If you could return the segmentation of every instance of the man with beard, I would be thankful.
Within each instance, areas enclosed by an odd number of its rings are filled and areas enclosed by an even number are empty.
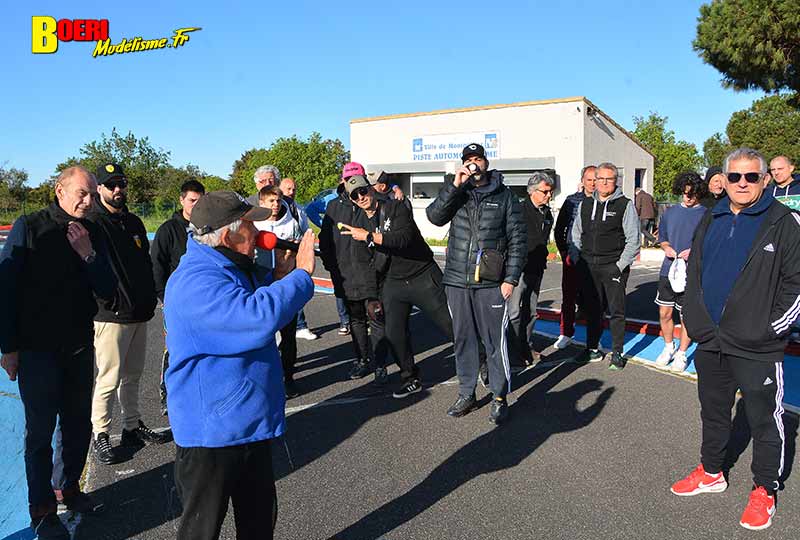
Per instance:
[[[164,443],[170,441],[170,434],[153,431],[142,422],[138,404],[140,380],[144,366],[147,334],[146,324],[153,316],[157,300],[146,230],[141,220],[127,210],[127,179],[121,167],[114,163],[104,163],[97,169],[99,192],[88,218],[104,232],[109,246],[109,258],[112,269],[117,278],[117,290],[113,302],[99,301],[99,312],[95,317],[95,344],[97,372],[92,408],[93,442],[94,455],[101,464],[113,464],[118,459],[111,445],[109,435],[115,392],[119,395],[123,425],[121,446],[141,447],[148,443]]]
[[[174,213],[171,219],[162,224],[156,232],[151,249],[151,256],[153,263],[154,278],[157,298],[163,303],[167,280],[177,267],[180,259],[186,251],[189,223],[193,207],[205,193],[205,187],[197,180],[190,180],[182,183],[179,201],[182,209]],[[167,399],[164,375],[169,364],[169,353],[165,348],[162,360],[160,387],[160,392],[162,415],[167,415]]]
[[[12,381],[19,379],[20,396],[25,415],[25,466],[31,527],[39,539],[69,540],[70,535],[56,514],[57,504],[51,481],[53,470],[52,442],[58,416],[60,420],[60,481],[57,486],[68,509],[74,512],[91,513],[102,507],[80,491],[80,481],[87,457],[91,428],[90,417],[93,374],[92,319],[97,311],[96,297],[110,301],[114,296],[115,280],[108,264],[106,246],[102,233],[86,219],[96,187],[94,176],[83,167],[73,166],[61,172],[55,184],[56,201],[43,210],[20,217],[15,221],[0,258],[1,307],[0,334],[1,364]]]

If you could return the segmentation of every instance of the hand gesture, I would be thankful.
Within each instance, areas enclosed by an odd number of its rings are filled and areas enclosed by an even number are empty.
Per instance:
[[[4,353],[0,359],[0,365],[7,373],[11,381],[15,381],[17,377],[18,367],[19,369],[19,363],[18,352],[12,352],[8,353]]]
[[[309,229],[304,235],[300,243],[296,257],[296,264],[297,268],[304,270],[310,275],[313,275],[315,267],[315,255],[314,251],[315,237],[313,231]]]
[[[342,224],[341,235],[351,236],[354,240],[361,241],[366,241],[368,231],[363,229],[344,224]]]
[[[473,174],[467,167],[466,165],[465,165],[456,170],[455,175],[454,181],[453,183],[455,187],[458,187],[469,180],[469,179]]]
[[[277,248],[273,250],[275,261],[275,266],[273,274],[274,279],[278,280],[284,277],[296,267],[296,258],[295,253],[289,250],[277,249]]]
[[[73,250],[79,255],[81,259],[86,259],[91,253],[93,249],[90,237],[88,232],[83,225],[75,221],[69,221],[67,229],[67,238]]]
[[[688,261],[691,249],[690,248],[684,250],[677,255],[679,257],[685,261]]]
[[[508,300],[512,293],[515,285],[505,282],[503,283],[502,283],[500,288],[502,296],[503,296],[504,300]]]

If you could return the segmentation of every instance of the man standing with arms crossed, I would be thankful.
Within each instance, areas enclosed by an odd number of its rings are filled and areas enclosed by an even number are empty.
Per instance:
[[[587,317],[587,348],[577,360],[584,362],[597,362],[603,359],[598,349],[603,327],[603,315],[606,305],[611,317],[612,351],[609,355],[609,370],[622,370],[626,363],[623,353],[625,326],[625,308],[626,286],[631,266],[640,250],[639,221],[633,202],[623,195],[621,188],[617,186],[618,174],[616,166],[607,162],[596,166],[596,189],[591,199],[586,199],[581,205],[574,222],[568,264],[577,264],[583,279],[582,289]]]
[[[510,369],[507,346],[508,317],[506,304],[519,280],[525,260],[527,237],[518,199],[503,183],[502,174],[496,170],[489,170],[484,148],[475,142],[462,149],[462,166],[456,172],[452,183],[446,181],[435,200],[426,209],[427,217],[434,225],[441,226],[450,223],[447,257],[443,281],[453,321],[456,368],[459,380],[459,396],[447,412],[452,417],[462,417],[476,407],[475,388],[478,376],[480,342],[486,350],[490,386],[493,396],[489,420],[496,425],[502,423],[508,416],[507,394],[510,387]]]
[[[800,215],[775,200],[765,178],[767,167],[763,156],[750,148],[739,148],[726,157],[724,165],[728,198],[722,200],[704,216],[695,234],[691,249],[683,314],[688,333],[698,345],[695,357],[702,428],[701,464],[686,477],[672,485],[671,492],[681,496],[721,492],[728,486],[722,469],[731,432],[731,413],[737,390],[741,390],[753,442],[752,472],[753,487],[740,521],[742,527],[753,530],[770,527],[776,509],[775,496],[784,467],[784,435],[782,398],[784,390],[783,363],[786,338],[800,311]]]

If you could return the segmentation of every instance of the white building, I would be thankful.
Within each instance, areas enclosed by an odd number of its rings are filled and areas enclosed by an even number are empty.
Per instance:
[[[350,122],[351,159],[365,165],[369,171],[382,170],[412,198],[415,219],[424,237],[444,238],[448,227],[435,227],[427,220],[425,209],[437,194],[447,172],[453,172],[460,161],[461,150],[467,143],[476,142],[485,146],[491,168],[500,170],[504,175],[506,184],[521,196],[525,194],[527,180],[534,171],[549,171],[556,179],[556,193],[551,205],[555,210],[560,207],[565,197],[578,189],[580,170],[586,165],[609,161],[618,166],[624,194],[632,198],[635,186],[653,193],[654,157],[624,129],[585,97],[515,103],[358,119]]]

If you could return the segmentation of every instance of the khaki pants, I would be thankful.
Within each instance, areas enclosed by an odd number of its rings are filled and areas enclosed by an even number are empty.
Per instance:
[[[127,430],[137,428],[140,415],[138,404],[140,379],[143,371],[146,348],[147,322],[124,324],[101,322],[94,322],[94,347],[95,345],[97,373],[93,397],[91,419],[94,433],[108,432],[111,424],[115,390],[120,402],[123,428]]]

